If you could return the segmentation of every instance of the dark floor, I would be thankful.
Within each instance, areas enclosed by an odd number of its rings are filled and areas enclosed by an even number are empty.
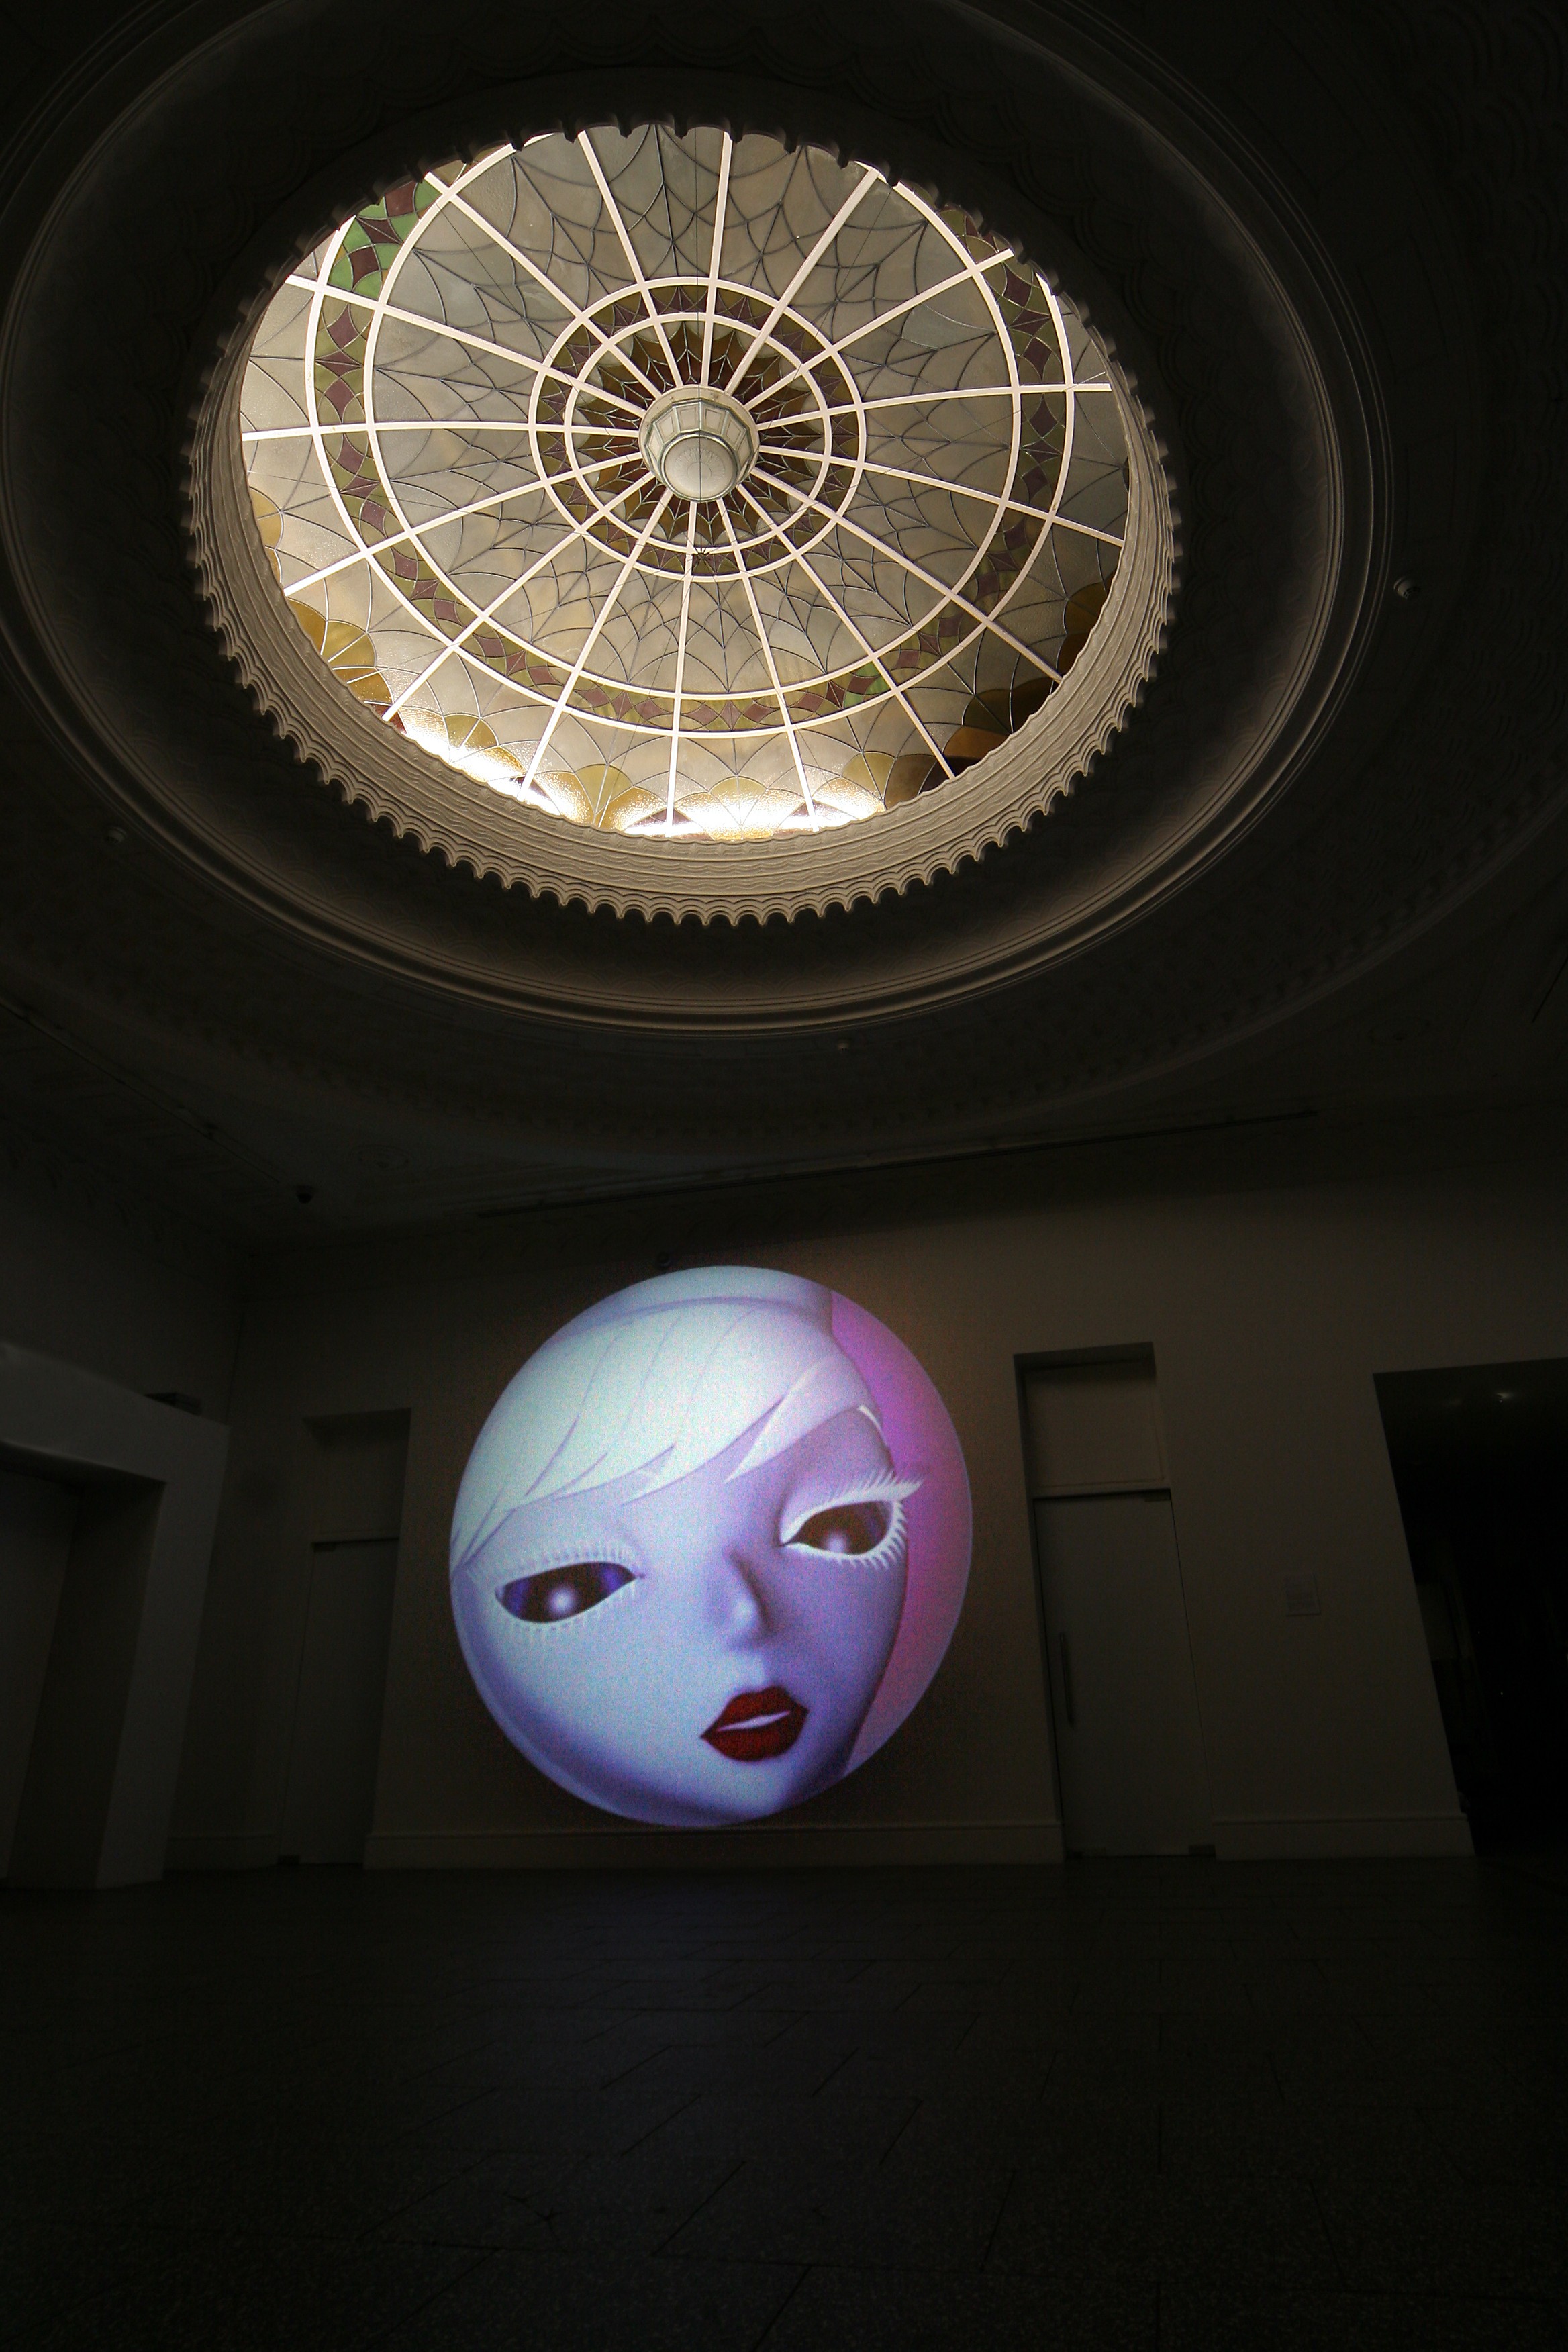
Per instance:
[[[80,1898],[0,1895],[0,2343],[46,2347],[505,2352],[995,2347],[1568,2347],[1568,1874],[1517,1858],[1504,1862],[1255,1866],[1146,1863],[1018,1870],[625,1878],[265,1873]]]

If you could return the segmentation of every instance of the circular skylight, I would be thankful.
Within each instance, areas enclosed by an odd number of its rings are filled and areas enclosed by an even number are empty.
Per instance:
[[[1129,536],[1130,474],[1121,401],[1100,343],[1030,260],[958,208],[813,147],[656,127],[545,136],[396,185],[337,228],[275,293],[253,341],[240,394],[244,459],[258,530],[289,612],[347,695],[436,758],[528,807],[627,837],[741,842],[839,829],[948,786],[1042,711],[1095,630]]]

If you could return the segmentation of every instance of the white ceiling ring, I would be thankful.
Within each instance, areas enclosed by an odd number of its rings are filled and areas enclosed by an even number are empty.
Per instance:
[[[548,135],[424,173],[339,225],[276,291],[249,344],[224,464],[214,436],[204,571],[225,634],[300,749],[353,797],[450,859],[541,892],[654,914],[794,914],[924,880],[1026,825],[1071,786],[1123,721],[1150,677],[1173,597],[1176,556],[1169,489],[1148,417],[1107,349],[1037,266],[963,212],[866,166],[770,138],[652,126]]]
[[[343,41],[301,52],[287,9],[254,12],[103,138],[70,132],[68,184],[13,191],[15,299],[5,311],[6,652],[112,822],[157,842],[180,884],[257,923],[367,992],[394,983],[444,1022],[441,1085],[471,1016],[534,1022],[530,1045],[592,1031],[782,1038],[920,1012],[922,1102],[931,1020],[955,1040],[942,1084],[956,1105],[982,1100],[990,1004],[1003,1088],[1014,1087],[1019,1044],[1043,1023],[1054,1093],[1226,1031],[1232,1003],[1285,1005],[1297,957],[1316,975],[1393,889],[1373,779],[1411,773],[1414,749],[1357,749],[1411,683],[1380,622],[1390,535],[1426,550],[1425,524],[1392,494],[1394,407],[1352,298],[1359,223],[1333,247],[1238,131],[1104,54],[1073,68],[1028,41],[917,10],[890,42],[869,17],[754,13],[736,40],[792,58],[787,80],[762,81],[653,57],[617,66],[598,19],[552,19],[562,61],[542,73],[535,19],[480,0],[482,27],[431,81],[428,19],[401,6],[376,20],[373,87],[404,94],[361,140],[365,27],[328,0]],[[1180,515],[1183,587],[1143,703],[1048,817],[997,835],[995,809],[963,810],[947,789],[823,842],[683,845],[662,899],[699,920],[626,921],[628,842],[539,818],[521,843],[516,809],[474,781],[429,761],[354,706],[345,757],[342,689],[289,620],[250,522],[236,441],[238,373],[270,294],[335,223],[414,170],[534,134],[660,119],[812,141],[971,207],[1080,298],[1157,436]],[[1246,982],[1211,954],[1223,867],[1237,877],[1226,919],[1252,941]],[[1300,843],[1334,801],[1331,878],[1309,899]],[[1400,788],[1430,838],[1439,760]],[[106,217],[121,222],[137,272],[103,271]],[[752,923],[745,909],[822,904],[826,918]],[[192,951],[191,1004],[207,1004],[211,943]],[[1438,610],[1435,558],[1423,553],[1423,623]],[[1456,430],[1474,424],[1459,378],[1447,373]],[[1457,526],[1435,489],[1431,526],[1447,547]],[[310,996],[289,1034],[325,1038]],[[731,1072],[719,1089],[726,1133],[738,1116]],[[1289,888],[1267,861],[1283,825]],[[351,1047],[356,1068],[381,1050],[367,1031]],[[1419,195],[1401,214],[1425,253]],[[249,963],[232,997],[252,1019]],[[645,883],[664,845],[638,845]],[[563,1045],[559,1086],[582,1087]],[[1182,966],[1169,940],[1202,940]],[[876,871],[854,869],[876,834]],[[106,373],[104,350],[139,355]]]

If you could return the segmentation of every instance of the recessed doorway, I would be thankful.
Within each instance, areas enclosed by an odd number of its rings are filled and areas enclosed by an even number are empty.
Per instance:
[[[309,1864],[361,1865],[373,1823],[396,1577],[408,1421],[405,1413],[346,1417],[310,1424],[312,1545],[310,1580],[279,1841],[280,1859]]]
[[[1035,1362],[1023,1369],[1023,1403],[1043,1638],[1066,1848],[1069,1854],[1184,1854],[1213,1852],[1211,1803],[1174,1517],[1169,1488],[1152,1350],[1141,1349]]]
[[[1478,1849],[1559,1843],[1568,1836],[1568,1360],[1536,1360],[1378,1376],[1376,1386],[1455,1780]]]
[[[398,1547],[396,1538],[329,1543],[313,1547],[310,1593],[280,1845],[283,1853],[309,1864],[361,1864],[373,1820]]]

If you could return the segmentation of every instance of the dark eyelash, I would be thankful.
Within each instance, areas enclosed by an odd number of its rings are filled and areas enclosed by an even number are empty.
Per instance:
[[[514,1580],[500,1589],[497,1597],[508,1612],[523,1622],[544,1624],[561,1623],[585,1612],[633,1580],[632,1572],[614,1561],[593,1561],[566,1564]]]
[[[830,1505],[808,1517],[789,1538],[792,1544],[836,1557],[865,1559],[881,1549],[893,1534],[899,1517],[897,1498],[872,1496]],[[837,1544],[831,1539],[834,1521],[850,1539]]]

